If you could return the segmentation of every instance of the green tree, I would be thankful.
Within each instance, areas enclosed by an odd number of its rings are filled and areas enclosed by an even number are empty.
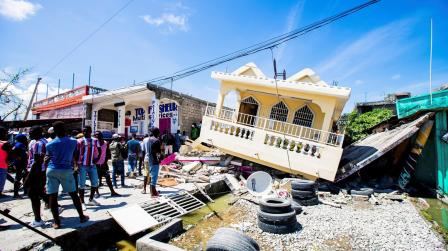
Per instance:
[[[362,139],[369,135],[366,132],[366,130],[371,128],[376,125],[391,118],[393,115],[392,111],[388,109],[374,109],[373,111],[358,115],[356,111],[352,111],[352,112],[348,114],[348,125],[346,129],[346,132],[353,141],[357,141]]]

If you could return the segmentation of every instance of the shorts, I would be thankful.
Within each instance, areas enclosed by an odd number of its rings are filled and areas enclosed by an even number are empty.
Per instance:
[[[98,173],[99,178],[100,177],[104,177],[109,174],[109,167],[107,163],[107,162],[103,164],[100,164],[96,165]]]
[[[45,194],[46,176],[46,172],[39,169],[38,171],[32,172],[28,174],[25,188],[27,189],[27,192],[30,197],[41,196]]]
[[[71,169],[56,169],[48,168],[46,173],[47,177],[46,182],[47,190],[47,194],[53,194],[58,193],[59,189],[59,185],[62,185],[63,190],[68,193],[71,193],[76,191],[76,186],[75,179],[73,175],[73,170]]]
[[[157,164],[155,165],[151,165],[150,167],[151,181],[151,185],[155,186],[157,185],[159,170],[159,165]]]
[[[87,174],[88,174],[90,182],[90,186],[93,187],[98,187],[99,183],[98,174],[96,166],[92,165],[93,166],[81,166],[78,171],[79,171],[79,188],[81,189],[85,189],[86,185],[85,186],[86,182]]]
[[[143,170],[142,169],[143,176],[147,177],[148,175],[149,177],[150,171],[150,167],[149,162],[146,158],[144,161]]]

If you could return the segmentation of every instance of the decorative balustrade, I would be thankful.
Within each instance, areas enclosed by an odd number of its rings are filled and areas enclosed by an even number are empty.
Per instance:
[[[319,146],[301,142],[300,140],[295,140],[289,139],[283,136],[280,136],[265,134],[264,144],[291,151],[292,152],[300,153],[314,157],[320,158],[321,156],[321,150]]]
[[[210,130],[217,131],[226,134],[244,139],[251,140],[253,140],[255,130],[252,130],[244,126],[241,126],[229,123],[226,123],[219,121],[212,120],[212,122],[210,126]]]
[[[344,136],[343,134],[338,134],[325,131],[308,127],[306,127],[290,123],[276,120],[264,117],[260,117],[242,113],[235,113],[235,110],[226,108],[216,112],[215,107],[207,106],[205,113],[206,116],[212,117],[238,124],[261,129],[267,131],[278,133],[297,138],[328,145],[341,147],[343,142]]]

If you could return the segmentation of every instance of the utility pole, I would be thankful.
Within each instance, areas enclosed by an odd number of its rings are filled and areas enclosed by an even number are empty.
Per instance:
[[[29,102],[24,118],[24,120],[27,120],[28,115],[32,105],[35,94],[36,96],[37,89],[39,84],[42,79],[41,77],[38,77],[34,90]]]
[[[46,100],[48,98],[48,94],[49,86],[47,83],[46,88]]]
[[[88,84],[90,88],[91,85],[91,71],[92,67],[90,65],[89,67],[89,71],[88,80]]]
[[[75,73],[73,73],[72,78],[72,89],[74,89],[75,77]]]
[[[58,81],[58,91],[57,93],[59,96],[60,92],[60,78]]]

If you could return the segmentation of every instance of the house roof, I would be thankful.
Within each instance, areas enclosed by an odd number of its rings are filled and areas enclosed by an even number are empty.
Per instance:
[[[350,97],[351,88],[336,86],[331,86],[322,81],[318,75],[313,70],[306,68],[293,75],[285,80],[275,80],[275,79],[266,77],[260,69],[253,63],[248,63],[231,73],[217,72],[212,72],[211,77],[218,80],[225,81],[242,83],[254,86],[275,87],[277,81],[277,88],[292,91],[296,91],[336,97],[346,100]]]

